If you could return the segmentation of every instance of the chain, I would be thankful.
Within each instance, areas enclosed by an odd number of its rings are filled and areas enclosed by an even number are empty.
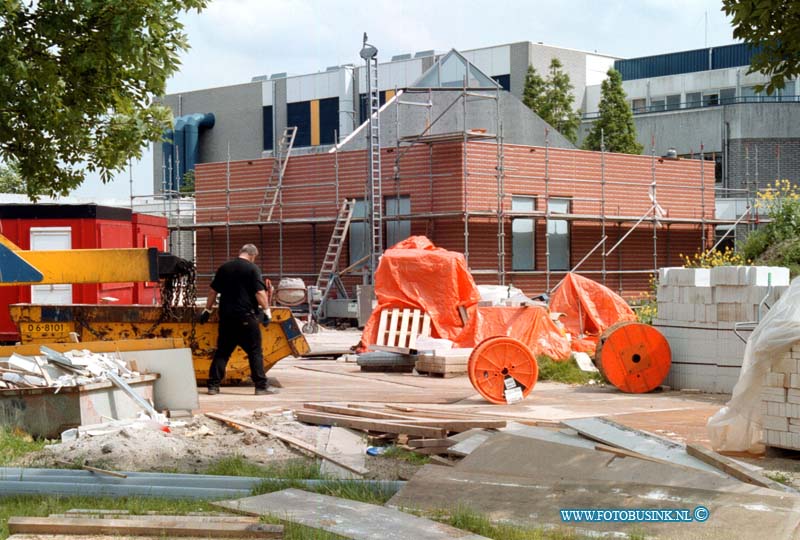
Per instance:
[[[182,307],[190,313],[191,328],[189,338],[189,345],[192,349],[196,349],[196,318],[193,313],[196,303],[196,268],[192,264],[191,267],[162,280],[160,289],[161,299],[161,311],[158,319],[144,334],[149,336],[158,326],[167,321],[181,321],[181,312],[178,308]]]

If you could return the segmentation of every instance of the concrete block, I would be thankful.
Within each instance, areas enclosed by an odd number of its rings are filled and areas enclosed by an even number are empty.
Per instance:
[[[658,285],[656,293],[656,298],[657,302],[678,302],[680,294],[678,286],[668,285]]]
[[[704,306],[705,310],[705,319],[706,323],[714,324],[718,322],[717,311],[715,304],[708,304]]]
[[[787,389],[786,392],[786,402],[794,404],[800,404],[800,390],[796,389]]]
[[[788,386],[789,388],[800,389],[800,374],[795,373],[791,373],[790,375],[789,373],[789,382]]]
[[[710,285],[715,287],[720,285],[725,286],[729,286],[744,285],[748,283],[748,275],[747,271],[748,267],[742,266],[721,266],[710,269]]]
[[[721,285],[713,287],[713,294],[714,302],[719,303],[749,303],[751,288],[747,286],[735,285]]]
[[[790,283],[790,273],[788,268],[782,267],[752,266],[748,268],[748,283],[752,285],[765,286],[769,284],[770,275],[771,277],[771,285],[779,287],[788,286]]]
[[[734,322],[743,322],[756,320],[756,306],[746,304],[730,303],[717,303],[717,321]]]
[[[767,402],[760,402],[767,404],[767,410],[766,415],[776,417],[788,417],[787,412],[787,406],[790,405],[785,403]]]
[[[713,290],[710,286],[699,286],[697,287],[682,287],[678,289],[679,293],[679,297],[678,301],[681,303],[698,304],[710,304],[714,303]]]
[[[796,404],[786,403],[786,416],[791,419],[796,419],[800,420],[800,404]]]
[[[793,347],[790,354],[793,359],[800,360],[800,350],[797,349],[797,347]]]
[[[672,275],[674,271],[684,270],[682,267],[665,267],[658,270],[658,279],[660,284],[668,285],[672,285],[676,284],[676,277]]]
[[[771,371],[788,375],[800,373],[797,368],[797,361],[792,358],[790,354],[787,354],[775,363],[772,365]]]
[[[789,402],[790,403],[800,403],[800,393],[798,396],[798,401],[794,402],[787,399],[787,389],[783,388],[778,388],[766,387],[762,388],[761,395],[761,400],[763,401],[783,403]]]
[[[764,442],[769,446],[778,446],[782,443],[780,437],[781,433],[777,431],[769,430],[764,430],[763,433]]]
[[[773,402],[761,401],[759,403],[759,414],[764,415],[768,414],[769,409],[769,405]]]
[[[699,268],[671,268],[666,272],[667,284],[671,285],[690,286],[710,286],[710,270]]]
[[[780,431],[788,431],[788,419],[785,417],[766,415],[762,416],[762,424],[765,429]]]
[[[800,425],[791,424],[790,422],[789,427],[789,432],[792,433],[800,434]]]
[[[716,334],[716,343],[718,358],[718,363],[722,365],[733,365],[741,367],[744,356],[745,345],[732,331],[724,330],[719,330]]]
[[[768,387],[785,388],[785,375],[782,373],[769,372],[765,374],[765,386]]]

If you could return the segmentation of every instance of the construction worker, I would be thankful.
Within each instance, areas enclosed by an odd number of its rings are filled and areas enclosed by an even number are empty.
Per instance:
[[[260,270],[254,263],[259,251],[253,244],[246,244],[241,249],[237,258],[227,262],[218,268],[212,281],[205,308],[200,317],[201,324],[208,322],[217,294],[220,293],[219,312],[219,332],[217,346],[209,372],[208,383],[208,395],[218,394],[221,381],[225,375],[226,367],[230,357],[237,345],[241,347],[247,355],[256,395],[268,394],[268,385],[264,368],[260,324],[266,325],[270,322],[271,316],[265,283]]]

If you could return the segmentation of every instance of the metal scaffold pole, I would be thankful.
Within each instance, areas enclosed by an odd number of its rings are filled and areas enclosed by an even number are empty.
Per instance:
[[[367,43],[367,34],[363,33],[363,45],[360,54],[366,65],[366,75],[369,116],[367,135],[368,139],[368,155],[369,161],[367,198],[367,215],[370,232],[370,252],[368,284],[374,284],[374,277],[383,248],[382,215],[382,204],[380,127],[380,100],[378,82],[378,73],[377,48]]]
[[[656,191],[657,187],[656,178],[656,164],[654,138],[653,136],[651,139],[651,157],[652,179],[652,198],[653,206],[652,210],[653,214],[653,221],[652,225],[653,229],[652,235],[653,249],[653,269],[654,275],[658,270],[657,235],[659,207],[657,201],[657,195]]]
[[[702,253],[706,253],[706,247],[707,241],[706,237],[705,216],[705,181],[704,172],[705,166],[704,145],[701,141],[700,145],[701,167],[701,244]]]
[[[601,129],[601,202],[600,200],[601,207],[600,213],[601,215],[601,238],[606,239],[606,199],[605,189],[606,185],[605,172],[605,154],[606,150],[604,138],[604,130]],[[603,285],[606,285],[607,272],[606,261],[606,247],[605,242],[603,242],[602,251],[602,279]]]
[[[226,258],[231,257],[230,220],[230,211],[231,207],[230,194],[230,183],[231,179],[230,172],[230,143],[228,140],[227,145],[226,172],[226,251]]]
[[[546,291],[549,295],[551,291],[550,286],[551,281],[550,260],[550,216],[549,193],[549,130],[545,127],[545,162],[544,173],[545,193],[544,197],[545,211],[545,237]]]

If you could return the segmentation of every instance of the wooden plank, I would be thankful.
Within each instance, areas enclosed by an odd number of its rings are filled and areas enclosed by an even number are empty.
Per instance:
[[[275,515],[284,520],[327,531],[353,540],[400,539],[427,540],[487,540],[486,538],[440,523],[387,507],[349,500],[293,489],[289,489],[267,494],[228,501],[214,502],[213,505],[237,512],[252,515]]]
[[[283,526],[279,525],[255,523],[204,522],[200,523],[166,519],[162,520],[157,516],[145,516],[138,518],[113,519],[69,518],[12,517],[8,521],[9,531],[13,534],[76,534],[161,535],[167,538],[175,537],[200,536],[219,538],[283,538]]]
[[[397,346],[406,347],[408,343],[408,339],[409,325],[411,317],[411,310],[408,308],[403,309],[399,334]]]
[[[262,434],[276,438],[328,461],[359,475],[363,476],[369,472],[368,470],[363,468],[353,467],[337,458],[317,449],[314,445],[286,434],[267,428],[225,416],[215,413],[204,413],[208,417],[225,423],[234,424],[246,428],[255,430]]]
[[[93,467],[86,465],[82,465],[82,469],[95,473],[100,474],[106,475],[119,478],[127,478],[129,477],[125,474],[114,471],[107,470]]]
[[[698,445],[689,443],[686,447],[686,453],[700,460],[741,481],[754,485],[776,490],[797,494],[798,492],[789,486],[776,482],[757,473],[749,470],[727,457]]]
[[[397,346],[396,339],[397,329],[399,321],[400,312],[399,308],[394,308],[391,312],[391,317],[389,325],[389,331],[387,340],[385,344],[387,346],[393,347]]]
[[[408,441],[408,446],[415,448],[429,447],[444,446],[450,446],[454,445],[458,441],[448,438],[438,438],[436,439],[412,439]]]
[[[408,347],[412,349],[416,347],[416,341],[420,331],[419,323],[420,321],[420,313],[421,313],[419,309],[414,309],[412,315],[411,330],[409,342]]]
[[[462,324],[462,326],[466,326],[467,323],[469,318],[468,313],[465,307],[463,306],[458,306],[458,311]]]
[[[442,465],[450,467],[454,467],[456,464],[456,462],[450,459],[440,456],[436,455],[432,455],[428,457],[432,464],[438,465]]]
[[[104,519],[137,519],[156,518],[160,520],[195,522],[214,522],[237,523],[243,524],[252,523],[259,523],[259,519],[254,517],[237,515],[169,515],[157,514],[131,515],[128,511],[104,510],[86,511],[76,512],[68,511],[62,514],[50,514],[48,518],[81,518]]]
[[[388,310],[381,310],[378,331],[376,342],[377,345],[386,345],[386,337],[385,335],[388,316],[389,315]]]
[[[368,347],[370,350],[388,352],[396,353],[401,354],[416,354],[417,351],[409,348],[403,347],[392,346],[378,345],[372,345]]]
[[[431,323],[429,314],[425,313],[423,317],[422,329],[419,334],[420,337],[430,337],[430,323]]]
[[[305,403],[304,408],[330,413],[376,419],[405,420],[418,420],[421,418],[385,412],[356,407],[349,407],[317,403]]]
[[[401,446],[399,447],[411,452],[423,455],[431,455],[442,454],[447,453],[449,446],[427,447],[419,447],[415,448],[406,446]]]
[[[349,427],[360,430],[415,435],[422,437],[443,438],[446,434],[444,430],[440,428],[377,420],[362,419],[340,415],[319,413],[311,411],[304,411],[300,410],[295,412],[297,419],[303,422],[319,425],[328,425],[340,427]]]

